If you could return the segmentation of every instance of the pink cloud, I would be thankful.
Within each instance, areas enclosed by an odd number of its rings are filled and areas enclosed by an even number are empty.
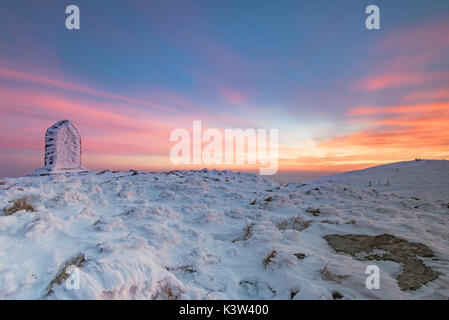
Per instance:
[[[376,70],[354,85],[356,88],[364,91],[375,91],[392,88],[407,87],[427,84],[432,85],[449,80],[449,73],[444,71],[430,71],[433,65],[447,61],[447,57],[449,53],[449,22],[445,21],[437,21],[409,27],[400,28],[387,34],[385,38],[377,49],[378,56],[386,55],[384,60],[376,66]]]
[[[190,131],[193,120],[202,120],[204,128],[217,124],[212,122],[210,115],[190,114],[184,115],[176,113],[153,115],[150,110],[143,110],[130,106],[122,101],[107,103],[93,98],[70,94],[66,92],[54,92],[49,89],[39,89],[32,87],[0,85],[0,124],[3,134],[0,140],[0,147],[5,151],[27,150],[42,153],[45,129],[60,119],[70,119],[75,124],[82,134],[84,151],[91,156],[102,154],[112,159],[117,155],[142,155],[151,156],[158,155],[163,156],[168,160],[169,151],[173,143],[168,140],[172,130],[178,127],[184,128]],[[221,123],[237,123],[244,120],[226,114],[220,119]]]
[[[429,50],[429,51],[442,49],[449,46],[449,21],[433,21],[415,26],[409,26],[403,27],[392,32],[387,36],[386,40],[382,43],[381,48],[386,51],[392,51],[396,50],[401,51],[407,51],[416,50],[421,52]]]
[[[436,82],[449,79],[449,74],[440,72],[395,72],[393,73],[387,73],[382,75],[372,76],[362,80],[358,85],[358,87],[365,91],[376,91],[380,90],[405,86],[418,85],[420,84]]]
[[[405,102],[411,102],[424,100],[429,101],[445,100],[449,100],[449,88],[438,88],[434,89],[429,89],[414,91],[406,95],[403,100]]]
[[[66,90],[73,91],[79,93],[92,95],[100,97],[112,99],[130,103],[139,104],[166,111],[179,112],[179,111],[175,109],[150,102],[139,99],[121,96],[116,94],[72,83],[53,79],[41,76],[0,67],[0,77],[5,77],[5,78],[30,82],[40,85],[44,85]]]
[[[232,104],[241,104],[247,101],[248,95],[248,94],[238,90],[230,88],[225,87],[221,86],[223,87],[220,87],[220,91],[227,101]]]

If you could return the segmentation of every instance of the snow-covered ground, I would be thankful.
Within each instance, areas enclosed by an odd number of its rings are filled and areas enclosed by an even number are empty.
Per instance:
[[[421,160],[417,161],[410,161],[387,164],[357,171],[353,171],[314,180],[314,182],[332,181],[334,183],[350,185],[365,190],[375,189],[384,192],[392,192],[409,196],[424,197],[428,199],[449,201],[449,161],[443,160]]]
[[[332,299],[339,296],[345,299],[421,299],[426,298],[447,299],[449,295],[449,167],[447,162],[421,161],[394,164],[305,183],[282,184],[253,174],[224,171],[175,171],[167,173],[113,172],[93,172],[7,179],[0,179],[0,208],[11,208],[11,201],[25,197],[34,210],[21,210],[0,218],[0,299],[160,299]],[[442,275],[414,291],[403,291],[398,287],[396,278],[402,271],[402,265],[391,261],[360,261],[348,255],[335,252],[322,237],[329,234],[355,234],[378,235],[384,233],[426,245],[434,252],[435,258],[422,258],[425,264]],[[71,262],[80,267],[80,288],[76,290],[67,288],[61,274]],[[379,290],[367,290],[365,268],[374,263],[381,269]]]

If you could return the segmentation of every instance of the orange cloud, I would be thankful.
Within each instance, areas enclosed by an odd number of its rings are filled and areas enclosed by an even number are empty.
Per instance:
[[[348,114],[350,117],[363,116],[373,115],[409,114],[421,114],[425,112],[429,113],[438,112],[445,112],[445,110],[448,106],[448,102],[443,102],[441,103],[437,103],[425,104],[396,106],[378,107],[372,107],[368,106],[360,107],[353,108],[349,110]]]
[[[449,102],[440,103],[384,107],[371,107],[357,108],[351,111],[351,115],[359,116],[364,125],[369,124],[366,128],[346,136],[331,139],[322,143],[320,147],[337,154],[345,154],[358,155],[360,159],[368,159],[387,162],[399,158],[405,159],[417,156],[435,158],[443,157],[449,155]]]
[[[379,107],[373,106],[353,108],[348,113],[348,121],[360,128],[351,133],[312,144],[281,147],[279,164],[281,170],[293,171],[326,172],[340,172],[365,168],[370,166],[393,162],[422,158],[435,159],[449,158],[449,102]]]

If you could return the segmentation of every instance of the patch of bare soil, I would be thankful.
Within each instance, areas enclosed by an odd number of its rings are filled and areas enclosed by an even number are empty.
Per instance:
[[[277,251],[273,250],[263,261],[263,266],[264,264],[265,269],[269,266],[272,261],[276,256],[277,255]]]
[[[324,237],[332,248],[336,251],[348,254],[358,260],[364,261],[371,260],[388,260],[403,264],[403,272],[397,278],[400,289],[404,291],[417,289],[427,282],[435,280],[440,274],[440,273],[425,265],[419,257],[434,257],[433,253],[428,247],[423,244],[415,242],[408,242],[407,240],[401,239],[389,234],[376,235],[378,236],[360,235],[328,235]],[[373,253],[374,250],[381,250],[382,254]]]
[[[234,242],[241,241],[245,241],[247,240],[253,235],[252,230],[254,226],[254,223],[250,223],[252,224],[247,225],[245,229],[244,230],[244,234],[241,236],[231,241]]]
[[[308,221],[304,220],[299,217],[295,217],[288,219],[280,221],[282,222],[275,223],[276,227],[280,230],[285,231],[286,229],[290,229],[294,230],[301,231],[307,228],[311,225],[312,221]]]
[[[188,273],[194,273],[198,271],[192,266],[187,265],[183,265],[181,266],[175,267],[165,266],[164,268],[168,271],[180,271]]]
[[[321,278],[326,281],[332,281],[340,284],[342,281],[347,279],[348,277],[349,279],[349,275],[340,275],[330,272],[327,267],[328,267],[328,263],[326,263],[326,265],[320,270]]]
[[[177,283],[173,281],[169,278],[165,279],[164,279],[157,282],[157,286],[156,293],[149,299],[158,300],[177,300],[181,299],[182,294],[185,292],[185,289],[181,287]]]

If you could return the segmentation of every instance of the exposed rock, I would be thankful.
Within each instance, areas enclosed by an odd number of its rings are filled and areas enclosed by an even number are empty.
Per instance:
[[[358,260],[364,261],[373,260],[389,260],[403,264],[403,272],[397,278],[398,284],[401,290],[416,290],[424,284],[437,278],[440,273],[425,265],[419,257],[434,257],[433,253],[428,247],[423,244],[414,242],[409,242],[403,239],[396,238],[395,236],[386,234],[376,236],[362,235],[328,235],[324,237],[332,248],[338,252],[349,254]]]

